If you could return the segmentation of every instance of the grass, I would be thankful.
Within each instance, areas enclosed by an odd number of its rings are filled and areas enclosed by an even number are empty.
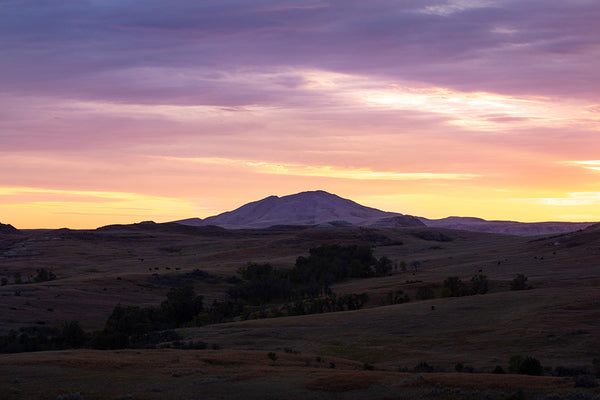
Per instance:
[[[224,350],[180,350],[70,351],[0,355],[0,398],[54,398],[58,395],[79,392],[87,399],[133,398],[138,399],[186,398],[201,393],[207,398],[418,398],[478,398],[472,391],[487,391],[488,398],[503,399],[521,387],[527,395],[564,394],[575,390],[570,379],[511,375],[439,373],[421,375],[397,372],[411,369],[421,361],[450,372],[459,361],[482,373],[500,365],[506,369],[510,355],[536,356],[544,366],[591,364],[592,358],[600,358],[597,340],[600,334],[600,236],[596,229],[548,238],[536,238],[442,230],[452,241],[440,243],[415,237],[413,228],[395,229],[381,228],[372,231],[402,245],[376,246],[375,255],[408,264],[408,271],[394,270],[391,276],[342,282],[333,286],[335,294],[367,292],[371,298],[367,308],[356,311],[236,322],[179,330],[184,339],[220,345]],[[16,249],[26,249],[0,259],[0,276],[12,277],[18,271],[25,279],[39,268],[51,269],[58,277],[56,281],[0,286],[0,331],[38,324],[55,326],[66,320],[79,320],[86,329],[99,329],[116,304],[147,306],[160,304],[169,288],[168,284],[197,268],[219,276],[232,275],[249,261],[270,262],[277,268],[288,268],[310,248],[326,243],[364,243],[365,231],[355,228],[256,230],[195,234],[155,230],[150,232],[121,229],[109,231],[29,231],[21,237],[0,236],[0,254]],[[490,294],[453,298],[439,298],[440,285],[447,276],[458,276],[465,282],[480,271],[490,280]],[[196,292],[204,295],[207,303],[224,296],[229,284],[194,281]],[[410,303],[380,306],[388,291],[402,290],[413,299]],[[525,274],[535,289],[510,292],[508,283],[519,273]],[[419,285],[431,285],[438,298],[424,301],[413,301]],[[365,362],[373,365],[375,371],[363,371]],[[267,358],[268,352],[276,352],[276,363]],[[414,261],[421,263],[416,272],[411,266]],[[576,389],[593,394],[595,389]]]

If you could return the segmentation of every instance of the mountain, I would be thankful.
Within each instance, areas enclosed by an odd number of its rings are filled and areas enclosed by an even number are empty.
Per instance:
[[[580,230],[594,224],[593,222],[548,222],[526,223],[511,221],[492,221],[471,217],[449,217],[441,219],[431,219],[392,212],[388,212],[361,205],[355,202],[324,191],[319,190],[303,192],[282,197],[272,196],[246,204],[234,210],[203,219],[193,218],[173,221],[178,224],[190,226],[217,226],[222,228],[231,229],[265,228],[277,225],[364,226],[387,227],[429,227],[526,236],[560,234]]]
[[[184,225],[201,226],[214,225],[229,229],[262,228],[278,225],[316,225],[323,224],[369,226],[426,226],[415,217],[398,213],[387,212],[361,205],[355,202],[324,191],[309,191],[281,197],[270,196],[258,201],[252,202],[244,205],[235,210],[203,219],[196,218],[174,221]]]
[[[595,223],[590,222],[583,222],[579,223],[573,222],[545,222],[527,223],[512,221],[490,221],[478,218],[468,217],[449,217],[441,219],[429,219],[420,217],[419,220],[429,227],[443,228],[461,230],[465,230],[481,232],[509,234],[525,236],[557,234],[575,231],[587,228]]]
[[[0,233],[3,234],[19,234],[20,232],[18,229],[9,224],[4,224],[0,223]]]

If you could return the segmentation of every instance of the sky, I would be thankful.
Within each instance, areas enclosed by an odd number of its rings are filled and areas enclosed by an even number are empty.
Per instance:
[[[324,190],[375,208],[431,218],[462,216],[524,221],[600,221],[600,3],[596,0],[331,0],[213,0],[0,0],[0,222],[20,228],[94,228],[109,224],[152,220],[159,222],[215,215],[271,195],[286,195],[309,190]]]

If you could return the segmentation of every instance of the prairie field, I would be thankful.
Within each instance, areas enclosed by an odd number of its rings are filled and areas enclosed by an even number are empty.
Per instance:
[[[335,294],[366,293],[369,299],[362,309],[329,313],[240,320],[199,326],[191,324],[176,330],[184,342],[204,342],[205,349],[149,348],[108,350],[73,349],[0,355],[0,398],[55,398],[60,395],[79,393],[84,399],[306,398],[325,399],[448,398],[565,398],[600,395],[597,387],[574,387],[574,377],[553,376],[553,368],[585,365],[590,369],[600,353],[600,227],[549,237],[527,237],[427,228],[281,227],[259,230],[228,230],[212,227],[193,228],[167,224],[137,224],[89,230],[32,230],[0,237],[0,276],[8,278],[1,288],[0,335],[25,327],[56,327],[67,321],[78,321],[86,331],[101,330],[116,304],[144,307],[157,306],[172,287],[192,286],[208,303],[225,299],[239,268],[250,262],[269,263],[276,269],[289,269],[312,248],[325,244],[370,245],[376,258],[385,256],[394,263],[389,275],[347,280],[330,286]],[[475,275],[485,275],[490,286],[486,293],[456,297],[441,297],[445,278],[455,276],[468,284]],[[498,365],[508,372],[509,360],[514,355],[536,358],[545,368],[543,376],[492,373]],[[522,273],[531,287],[526,290],[511,290],[511,280]],[[42,268],[54,272],[56,279],[36,283],[35,272]],[[411,301],[390,305],[388,293],[401,290]],[[435,298],[419,301],[416,296],[421,286],[431,287]],[[203,279],[197,279],[194,270],[204,271]],[[431,371],[418,370],[417,365],[431,366]],[[22,284],[14,281],[15,273],[20,273]]]

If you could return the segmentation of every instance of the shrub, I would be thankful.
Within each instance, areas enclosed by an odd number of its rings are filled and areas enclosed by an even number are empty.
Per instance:
[[[417,300],[426,300],[435,298],[435,294],[432,288],[428,286],[420,286],[417,291],[416,296]]]
[[[267,357],[271,360],[274,365],[277,358],[277,354],[273,352],[269,352],[267,355]]]
[[[492,373],[497,374],[505,374],[505,370],[499,365],[497,365],[492,372]]]
[[[541,375],[543,371],[540,361],[532,357],[528,356],[523,359],[519,354],[510,358],[509,363],[509,372],[514,373],[528,375]]]
[[[34,278],[34,282],[42,282],[54,280],[56,279],[56,275],[51,271],[44,268],[43,268],[35,270],[37,274]]]
[[[378,276],[387,276],[392,269],[393,264],[391,260],[385,256],[382,256],[377,262],[375,265],[375,274]]]
[[[86,342],[88,340],[88,336],[84,330],[80,326],[78,321],[71,321],[63,324],[61,334],[63,343],[67,347],[75,348],[79,348],[83,346]]]
[[[82,400],[85,398],[78,392],[74,393],[65,394],[57,396],[56,400]]]
[[[591,375],[578,375],[574,377],[574,387],[576,387],[593,388],[598,387],[598,384],[595,378],[595,376]]]
[[[464,296],[468,294],[468,290],[466,285],[458,277],[454,276],[455,277],[449,277],[444,280],[442,291],[442,297],[457,297]]]
[[[472,287],[472,290],[474,294],[483,294],[487,293],[488,289],[488,281],[487,276],[480,274],[476,275],[471,278]]]
[[[526,396],[522,389],[517,389],[517,391],[510,395],[506,397],[506,400],[525,400],[526,398]]]
[[[389,292],[387,296],[388,302],[390,304],[400,304],[410,302],[410,297],[401,290],[396,290],[398,291],[393,291]]]
[[[421,361],[423,362],[419,362],[413,369],[414,372],[423,373],[427,373],[432,372],[436,369],[432,366],[431,367],[428,363]]]
[[[517,274],[517,276],[511,281],[510,285],[510,289],[513,290],[522,290],[531,289],[532,287],[527,284],[527,282],[528,278],[523,274]]]

